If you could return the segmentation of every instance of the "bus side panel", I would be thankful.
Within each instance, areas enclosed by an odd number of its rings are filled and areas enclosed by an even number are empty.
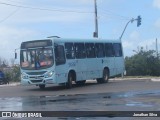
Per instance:
[[[103,61],[103,68],[108,67],[109,68],[110,76],[114,76],[116,74],[115,63],[115,58],[113,57],[106,57]],[[103,71],[102,72],[103,74]]]
[[[99,78],[103,75],[101,74],[102,68],[102,60],[98,58],[90,58],[86,60],[87,69],[87,73],[85,74],[87,74],[87,78],[90,79],[94,79]]]
[[[66,83],[67,81],[67,76],[68,76],[66,68],[67,68],[67,65],[65,64],[61,65],[59,65],[55,67],[56,74],[55,72],[56,77],[54,78],[56,78],[56,82],[59,84],[60,83]]]
[[[87,79],[87,75],[86,70],[87,72],[87,65],[88,67],[86,59],[76,59],[76,73],[77,79],[75,80],[79,81],[82,80],[86,80]]]
[[[115,57],[115,63],[116,71],[116,75],[118,75],[124,73],[124,58],[122,57]]]

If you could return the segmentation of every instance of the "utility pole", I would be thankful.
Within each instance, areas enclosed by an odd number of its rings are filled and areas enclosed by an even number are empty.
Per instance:
[[[95,10],[95,32],[93,34],[94,37],[97,38],[98,38],[98,22],[97,9],[97,2],[98,1],[94,0]]]
[[[156,47],[157,59],[158,57],[158,42],[156,37]]]

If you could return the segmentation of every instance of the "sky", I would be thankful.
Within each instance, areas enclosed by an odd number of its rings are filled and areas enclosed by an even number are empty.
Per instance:
[[[0,0],[0,58],[5,59],[9,61],[14,58],[14,50],[20,48],[21,42],[31,40],[45,39],[49,36],[58,36],[62,38],[93,38],[93,32],[95,31],[94,6],[94,0],[31,0]],[[97,0],[98,18],[99,38],[106,39],[118,39],[121,35],[127,22],[133,18],[136,19],[140,15],[142,19],[141,26],[137,28],[137,21],[128,24],[128,26],[122,38],[122,42],[123,46],[124,56],[131,56],[136,53],[133,51],[138,51],[138,48],[142,47],[146,50],[155,50],[156,46],[156,37],[158,41],[158,47],[160,47],[160,0]]]

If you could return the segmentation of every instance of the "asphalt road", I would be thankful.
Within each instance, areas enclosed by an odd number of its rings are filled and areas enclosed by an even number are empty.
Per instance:
[[[0,110],[3,111],[154,111],[155,116],[157,111],[160,111],[160,81],[152,81],[148,79],[124,80],[113,80],[115,79],[109,81],[109,83],[97,84],[96,81],[88,81],[85,85],[81,86],[74,85],[72,89],[66,89],[62,86],[49,86],[44,90],[40,90],[39,87],[33,86],[10,85],[0,86]],[[62,117],[63,120],[67,118]],[[160,116],[159,112],[158,114],[159,118]],[[62,119],[58,117],[57,119]],[[87,118],[87,120],[89,119],[91,118]],[[116,119],[118,118],[113,118]]]
[[[133,79],[127,80],[115,80],[113,79],[108,82],[110,83],[98,84],[97,83],[97,82],[93,80],[94,81],[87,81],[87,83],[85,85],[81,86],[73,85],[73,88],[71,89],[65,89],[65,87],[63,86],[57,86],[49,85],[48,87],[47,85],[45,90],[40,90],[39,87],[35,86],[31,86],[13,85],[7,85],[1,86],[0,84],[0,96],[1,98],[8,97],[17,97],[36,96],[46,96],[65,95],[69,95],[84,94],[97,93],[122,92],[127,92],[142,91],[159,90],[160,88],[160,82],[154,82],[148,79],[141,79],[131,80]]]

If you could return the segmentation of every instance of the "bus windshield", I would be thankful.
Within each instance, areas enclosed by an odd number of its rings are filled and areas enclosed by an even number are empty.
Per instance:
[[[53,61],[54,61],[53,54],[53,49],[51,48],[40,48],[36,49],[32,49],[22,50],[21,51],[20,55],[21,53],[20,64],[22,69],[34,70],[38,69],[42,69],[50,67],[54,64]]]

